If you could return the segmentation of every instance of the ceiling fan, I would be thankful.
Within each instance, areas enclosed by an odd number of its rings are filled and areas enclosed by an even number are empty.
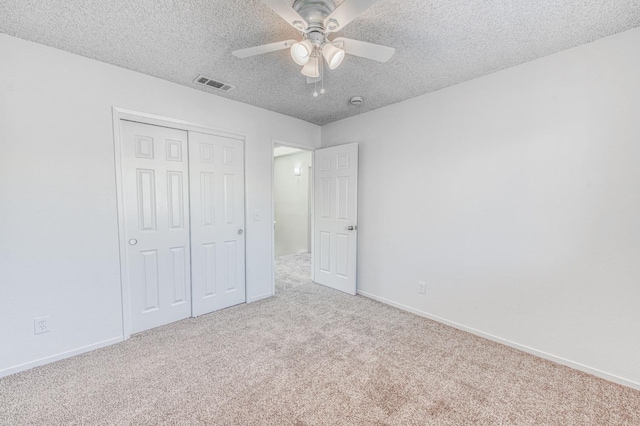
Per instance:
[[[315,82],[321,80],[322,58],[323,56],[329,68],[334,69],[338,67],[344,58],[345,53],[380,62],[387,62],[393,55],[396,49],[371,43],[339,37],[332,40],[328,38],[329,34],[339,31],[378,0],[344,0],[337,8],[333,0],[295,0],[291,8],[284,0],[261,0],[269,7],[302,34],[302,40],[288,40],[232,51],[233,55],[239,58],[243,58],[290,48],[291,56],[295,62],[303,67],[301,73],[306,76],[308,82]]]

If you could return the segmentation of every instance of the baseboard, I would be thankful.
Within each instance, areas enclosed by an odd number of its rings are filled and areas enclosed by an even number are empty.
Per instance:
[[[475,335],[513,348],[557,363],[604,379],[609,381],[635,389],[640,391],[640,383],[620,377],[592,367],[579,363],[545,352],[490,334],[481,331],[425,312],[393,301],[358,289],[357,293],[363,296],[397,308],[432,320]]]
[[[104,347],[121,342],[125,339],[121,336],[109,339],[85,346],[32,361],[14,366],[0,371],[0,378],[31,369],[40,366],[64,359],[77,355],[95,350]]]
[[[273,296],[273,293],[266,293],[264,294],[252,297],[248,299],[247,298],[247,303],[250,303],[265,299]]]

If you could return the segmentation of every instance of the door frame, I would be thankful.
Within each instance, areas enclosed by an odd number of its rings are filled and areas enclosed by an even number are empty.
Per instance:
[[[315,191],[314,182],[315,167],[313,167],[315,156],[315,151],[317,148],[306,145],[290,142],[274,139],[272,139],[271,158],[271,215],[272,245],[271,263],[272,277],[272,296],[275,295],[275,206],[275,185],[274,168],[275,158],[273,154],[276,147],[281,146],[303,150],[311,153],[311,163],[310,190],[308,195],[310,204],[309,226],[310,230],[310,239],[309,244],[313,250],[314,236],[314,195]],[[315,281],[314,268],[314,260],[312,255],[311,260],[311,273],[310,280]]]
[[[186,131],[191,131],[225,137],[242,141],[244,146],[243,165],[245,182],[244,193],[245,216],[243,228],[246,229],[247,218],[246,181],[246,134],[218,127],[210,126],[172,118],[116,107],[112,107],[112,117],[113,133],[117,213],[119,258],[121,289],[122,325],[123,341],[131,338],[131,327],[130,284],[128,276],[128,261],[126,255],[126,241],[124,217],[123,181],[122,170],[122,142],[120,121],[125,120],[145,124],[171,128]],[[246,233],[245,236],[245,304],[247,300],[246,281]]]

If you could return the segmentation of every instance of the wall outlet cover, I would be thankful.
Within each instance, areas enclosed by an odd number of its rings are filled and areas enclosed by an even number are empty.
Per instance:
[[[418,281],[418,294],[422,294],[422,295],[426,294],[426,283],[421,281]]]
[[[36,334],[40,334],[50,332],[50,318],[49,316],[46,316],[42,317],[34,318],[34,333]]]

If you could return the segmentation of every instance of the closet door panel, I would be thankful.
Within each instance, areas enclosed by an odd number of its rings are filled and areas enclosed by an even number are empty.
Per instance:
[[[192,273],[193,307],[193,315],[197,316],[245,302],[245,245],[244,222],[245,218],[244,205],[244,143],[239,140],[194,132],[189,133],[190,168]]]
[[[131,331],[135,333],[186,318],[191,316],[191,297],[189,188],[188,184],[189,170],[187,150],[188,133],[185,131],[121,120],[121,144],[122,184],[126,247],[126,273],[129,280]]]

